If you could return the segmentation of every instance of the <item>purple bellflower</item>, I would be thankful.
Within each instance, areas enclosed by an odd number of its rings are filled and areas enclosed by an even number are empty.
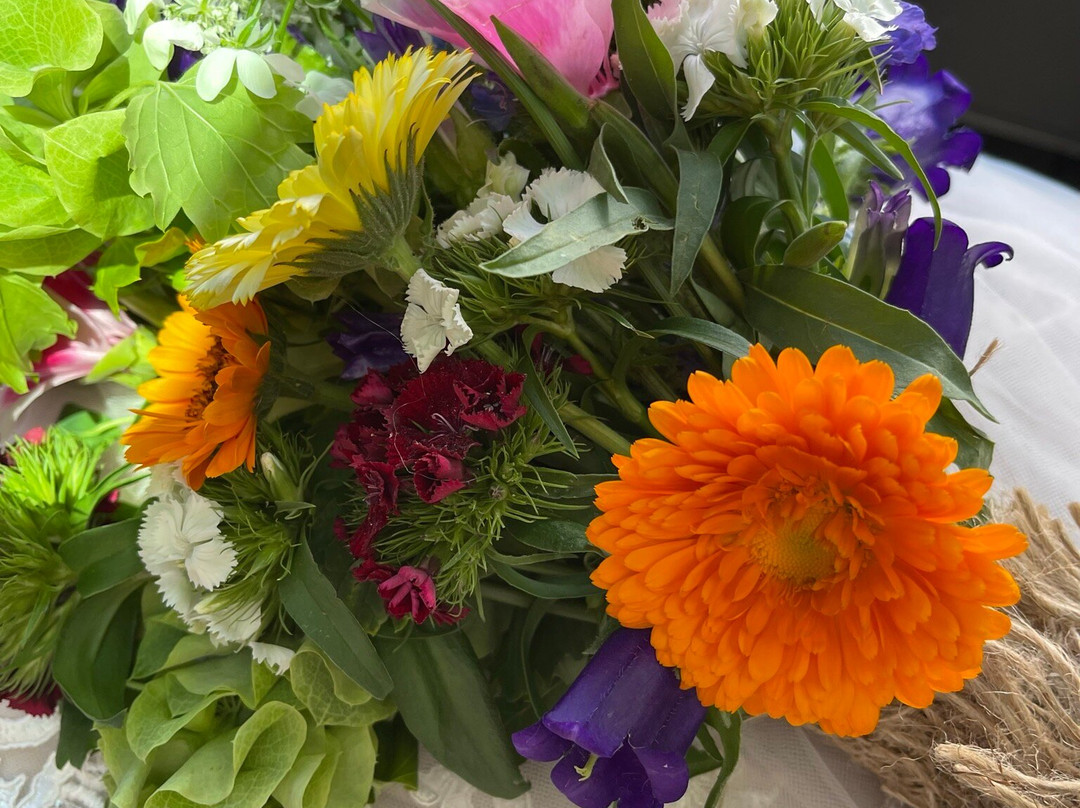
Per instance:
[[[681,690],[675,670],[659,665],[646,630],[620,629],[610,636],[556,705],[535,724],[512,735],[517,752],[532,760],[558,761],[551,772],[552,783],[579,808],[607,808],[615,801],[620,808],[658,808],[683,796],[690,780],[685,756],[707,712],[693,690]]]
[[[934,328],[959,357],[964,357],[972,321],[974,301],[974,270],[979,266],[993,267],[1012,257],[1014,252],[1009,245],[998,242],[988,242],[969,247],[969,238],[963,228],[945,219],[939,244],[934,248],[934,224],[932,219],[924,218],[915,221],[908,230],[905,240],[903,257],[899,269],[886,297],[886,302],[912,312]]]
[[[877,113],[903,138],[909,142],[916,157],[926,172],[934,193],[939,196],[949,191],[950,179],[946,166],[970,169],[982,148],[982,138],[973,130],[955,125],[971,104],[971,92],[949,72],[941,71],[930,75],[926,56],[919,56],[910,64],[897,64],[890,69],[888,79],[878,99]],[[925,194],[921,184],[907,165],[901,164],[905,177],[916,189]]]
[[[343,379],[359,379],[372,370],[384,371],[409,359],[404,350],[400,337],[401,315],[369,312],[344,311],[337,316],[344,329],[340,332],[331,335],[328,340],[335,354],[345,362],[345,368],[341,375]]]
[[[420,49],[426,44],[420,32],[412,28],[378,15],[372,15],[372,31],[356,30],[355,34],[364,50],[375,64],[382,61],[390,55],[403,55],[409,48]]]
[[[873,49],[875,56],[883,57],[879,63],[886,68],[896,65],[912,64],[925,51],[933,50],[936,46],[936,29],[927,22],[923,9],[916,5],[902,1],[899,4],[903,10],[900,15],[888,22],[892,29],[888,34],[888,41],[884,44],[877,46]]]
[[[885,193],[879,183],[870,181],[869,190],[857,215],[849,258],[850,266],[849,278],[853,284],[876,295],[880,295],[887,278],[894,276],[900,264],[904,239],[910,218],[912,203],[910,191],[904,188],[890,197]]]

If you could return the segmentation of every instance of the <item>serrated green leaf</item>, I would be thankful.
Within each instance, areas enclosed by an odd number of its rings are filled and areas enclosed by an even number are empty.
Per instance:
[[[679,164],[680,180],[676,212],[671,267],[670,292],[674,296],[690,276],[699,251],[712,225],[720,197],[723,178],[723,161],[713,153],[677,150]]]
[[[129,157],[122,131],[126,114],[124,109],[91,113],[75,118],[50,130],[45,136],[45,153],[48,170],[54,181],[57,194],[71,218],[79,227],[104,239],[136,233],[150,228],[154,222],[153,200],[136,195],[129,183]]]
[[[521,777],[507,731],[498,715],[486,679],[472,650],[462,633],[452,633],[433,636],[414,635],[405,641],[395,638],[377,639],[378,648],[394,681],[393,697],[408,728],[420,742],[441,764],[486,793],[504,799],[512,799],[525,791],[528,785]]]
[[[25,96],[30,92],[37,77],[44,72],[52,70],[78,71],[91,68],[102,45],[103,30],[100,18],[84,0],[7,0],[0,4],[0,42],[4,42],[0,54],[0,91],[14,97]]]
[[[531,277],[549,273],[603,246],[611,245],[626,237],[655,229],[666,230],[674,225],[664,215],[652,195],[640,189],[630,187],[626,192],[631,204],[622,204],[606,193],[595,196],[579,207],[545,225],[542,231],[498,257],[479,265],[484,270],[507,277]]]
[[[800,268],[812,268],[843,240],[847,227],[847,221],[826,221],[818,224],[805,231],[789,244],[785,252],[783,261],[785,265]]]
[[[288,613],[310,640],[353,680],[376,698],[386,698],[392,687],[392,682],[371,641],[354,616],[339,598],[316,564],[307,545],[303,542],[295,551],[290,572],[280,583],[280,592],[283,604]]]
[[[628,85],[635,98],[650,115],[660,121],[667,121],[675,118],[677,101],[676,82],[676,68],[668,51],[657,35],[639,0],[614,0],[612,7],[616,44],[623,70],[623,79]]]
[[[761,267],[747,286],[746,316],[751,325],[770,338],[775,344],[800,348],[813,362],[832,345],[847,345],[861,361],[876,359],[889,363],[900,387],[927,373],[940,377],[946,397],[969,401],[983,414],[991,417],[974,392],[969,374],[960,359],[932,328],[909,312],[892,306],[844,281],[805,270],[779,267]]]
[[[694,341],[735,357],[745,356],[749,352],[750,344],[743,336],[717,323],[690,317],[672,317],[663,321],[649,333],[655,336],[668,335],[677,336]]]
[[[136,193],[153,197],[155,223],[164,231],[182,209],[206,241],[214,241],[224,236],[235,218],[267,206],[277,199],[276,188],[289,172],[309,164],[311,159],[296,143],[311,140],[311,123],[293,108],[296,93],[281,87],[273,100],[255,98],[236,78],[212,104],[204,101],[197,95],[191,70],[180,83],[159,82],[130,100],[123,128],[133,168],[130,181]]]
[[[53,345],[59,335],[71,337],[75,335],[75,324],[69,321],[62,308],[33,281],[16,275],[0,274],[0,385],[6,385],[19,394],[27,393],[28,387],[26,377],[33,369],[34,354]]]

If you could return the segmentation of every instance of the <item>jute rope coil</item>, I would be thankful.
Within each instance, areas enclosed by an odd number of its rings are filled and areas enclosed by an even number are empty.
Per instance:
[[[920,711],[895,704],[884,712],[875,734],[843,743],[859,762],[880,775],[885,791],[913,808],[1080,808],[1080,554],[1064,526],[1038,507],[1024,491],[1017,491],[1011,503],[995,509],[994,520],[1013,523],[1029,537],[1029,551],[1006,563],[1022,589],[1021,603],[1009,610],[1014,628],[1003,640],[987,644],[983,672],[959,693],[939,695],[931,707]],[[1070,506],[1071,517],[1080,526],[1080,503]]]

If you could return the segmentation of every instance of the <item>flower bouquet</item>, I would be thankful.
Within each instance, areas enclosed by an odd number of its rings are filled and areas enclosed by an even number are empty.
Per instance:
[[[0,468],[0,684],[9,699],[63,706],[58,763],[100,754],[112,805],[315,808],[375,803],[388,783],[417,787],[417,746],[476,788],[505,800],[523,793],[522,758],[551,762],[554,785],[582,808],[653,808],[680,798],[692,773],[713,772],[712,806],[737,762],[741,717],[763,713],[840,736],[867,735],[893,700],[920,709],[979,674],[985,642],[1005,636],[1019,588],[999,562],[1025,549],[1017,528],[981,520],[991,445],[956,404],[986,413],[962,361],[972,314],[974,270],[1011,255],[1004,243],[975,244],[938,209],[952,170],[970,168],[981,140],[956,124],[970,97],[952,75],[927,69],[935,34],[916,5],[888,0],[579,0],[127,0],[11,0],[0,6],[5,55],[0,65],[0,370],[4,464]],[[911,220],[920,196],[933,216]]]

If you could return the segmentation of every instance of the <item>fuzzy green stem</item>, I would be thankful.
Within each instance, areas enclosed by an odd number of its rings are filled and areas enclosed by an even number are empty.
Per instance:
[[[536,601],[533,597],[502,583],[489,579],[480,582],[480,592],[483,598],[507,605],[525,609],[532,607]],[[561,601],[554,601],[549,603],[547,614],[563,617],[581,622],[593,624],[598,623],[600,618],[597,613],[582,607]]]
[[[414,253],[403,235],[399,234],[386,250],[385,257],[392,269],[401,277],[408,282],[417,271],[422,268],[421,263]]]

